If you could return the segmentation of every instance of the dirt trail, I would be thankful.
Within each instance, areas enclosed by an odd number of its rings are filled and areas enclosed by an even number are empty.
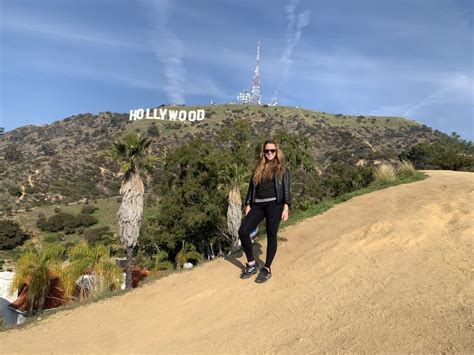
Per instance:
[[[430,179],[391,188],[355,198],[337,206],[323,214],[306,220],[281,232],[282,241],[272,268],[274,275],[268,283],[262,285],[238,277],[242,257],[208,263],[192,271],[175,274],[122,296],[57,314],[34,325],[0,334],[0,354],[15,351],[32,353],[101,352],[220,353],[280,353],[361,352],[474,352],[473,284],[474,188],[474,174],[448,171],[429,171]],[[262,243],[263,258],[267,244]]]

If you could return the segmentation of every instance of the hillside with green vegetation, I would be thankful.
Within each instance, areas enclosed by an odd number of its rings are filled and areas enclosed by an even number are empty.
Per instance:
[[[159,254],[174,262],[182,250],[197,250],[203,257],[210,258],[227,253],[230,243],[226,222],[228,187],[222,177],[229,174],[233,166],[249,172],[265,138],[274,137],[279,141],[292,174],[293,212],[303,212],[312,209],[314,205],[369,186],[374,179],[374,167],[381,162],[391,162],[396,168],[401,159],[410,160],[419,168],[443,168],[459,170],[472,170],[472,143],[461,141],[457,135],[448,136],[413,121],[394,117],[351,116],[284,107],[226,105],[165,107],[182,110],[205,109],[206,119],[199,122],[159,120],[145,120],[129,121],[128,114],[109,113],[76,115],[49,125],[21,127],[0,137],[0,217],[12,221],[10,238],[20,245],[25,241],[24,230],[35,243],[60,243],[70,248],[83,240],[92,245],[103,244],[109,246],[112,255],[124,255],[118,238],[117,213],[121,200],[119,193],[121,178],[118,167],[108,155],[112,142],[130,133],[146,136],[151,142],[151,152],[157,159],[152,172],[143,172],[146,194],[143,223],[136,255],[145,264]],[[20,249],[7,247],[0,256],[17,258]],[[241,198],[245,197],[248,181],[240,181]]]
[[[105,155],[112,141],[130,132],[145,134],[152,140],[152,149],[155,155],[162,157],[184,143],[200,138],[217,146],[225,143],[219,135],[225,127],[230,128],[237,124],[249,125],[250,136],[262,138],[274,135],[277,130],[283,130],[307,138],[310,149],[318,167],[322,170],[329,162],[341,160],[354,164],[361,160],[371,161],[382,158],[396,158],[400,152],[422,141],[432,142],[437,139],[433,131],[429,128],[414,121],[393,117],[351,116],[312,111],[297,108],[229,105],[199,106],[206,111],[206,119],[200,122],[148,120],[128,121],[128,114],[110,113],[75,115],[48,125],[20,127],[0,137],[0,212],[7,212],[46,204],[79,202],[83,198],[94,199],[115,196],[118,192],[120,179],[117,175],[117,168]],[[160,175],[161,165],[157,164],[155,177]],[[191,110],[195,107],[174,107],[180,109]]]

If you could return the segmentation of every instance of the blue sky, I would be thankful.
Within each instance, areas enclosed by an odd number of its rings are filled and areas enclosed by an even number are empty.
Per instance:
[[[280,105],[303,107],[326,112],[365,115],[401,116],[411,118],[447,133],[455,131],[465,139],[474,140],[474,59],[473,2],[469,0],[295,0],[282,1],[234,0],[194,1],[126,0],[0,0],[0,47],[0,125],[9,130],[23,125],[49,123],[77,113],[110,111],[127,113],[131,109],[155,107],[163,103],[177,102],[194,105],[232,102],[239,91],[250,88],[255,61],[256,43],[261,41],[261,90],[264,102],[268,102],[276,95]]]

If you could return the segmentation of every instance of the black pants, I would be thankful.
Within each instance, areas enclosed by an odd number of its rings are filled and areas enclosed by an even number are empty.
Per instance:
[[[275,200],[270,202],[258,203],[254,203],[251,209],[242,222],[238,233],[241,240],[242,246],[248,261],[250,262],[255,260],[253,254],[252,242],[249,235],[260,223],[264,218],[266,219],[267,249],[265,267],[270,268],[271,265],[277,250],[277,234],[283,210],[283,205],[277,205]]]

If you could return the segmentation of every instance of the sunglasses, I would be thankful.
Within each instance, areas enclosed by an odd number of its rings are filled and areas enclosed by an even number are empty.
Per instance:
[[[265,149],[264,152],[266,154],[271,153],[275,153],[276,151],[276,149]]]

